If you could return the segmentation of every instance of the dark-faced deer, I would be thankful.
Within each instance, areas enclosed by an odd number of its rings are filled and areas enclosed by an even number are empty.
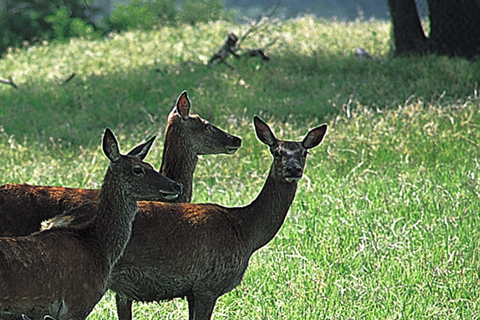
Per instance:
[[[304,139],[300,142],[278,140],[266,123],[255,116],[254,123],[258,138],[269,147],[274,160],[263,188],[257,198],[247,206],[230,208],[214,204],[171,204],[156,202],[140,202],[140,210],[133,225],[132,236],[121,258],[112,272],[109,288],[116,292],[118,316],[120,320],[130,320],[132,316],[131,308],[132,300],[148,302],[172,299],[176,297],[186,297],[189,303],[189,320],[201,320],[210,319],[217,299],[237,286],[241,281],[252,254],[272,240],[282,225],[295,195],[298,181],[302,177],[308,150],[320,144],[326,132],[327,126],[323,125],[310,131]]]
[[[184,187],[184,192],[176,198],[172,199],[159,198],[160,201],[175,202],[190,202],[192,196],[193,176],[199,155],[222,154],[233,154],[241,145],[241,139],[226,132],[212,125],[205,120],[194,114],[190,114],[190,104],[186,90],[179,95],[175,105],[169,115],[165,135],[165,141],[162,162],[160,172],[175,181],[182,183]],[[0,236],[24,236],[39,230],[41,222],[81,204],[98,198],[99,190],[45,186],[34,186],[26,184],[7,184],[0,187]]]
[[[103,151],[110,161],[97,201],[84,204],[69,212],[69,220],[62,224],[53,225],[50,229],[24,237],[0,238],[0,318],[21,319],[22,314],[33,319],[42,319],[47,314],[59,320],[66,319],[85,319],[107,290],[107,281],[112,267],[121,255],[130,236],[132,221],[138,209],[137,201],[177,196],[182,190],[181,184],[163,176],[142,160],[147,154],[153,142],[153,138],[135,148],[127,155],[120,154],[117,141],[111,131],[107,128],[103,140]]]

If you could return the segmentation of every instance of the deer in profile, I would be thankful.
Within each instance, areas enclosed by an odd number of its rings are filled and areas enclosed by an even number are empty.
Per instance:
[[[241,139],[226,132],[211,124],[197,115],[190,113],[191,103],[185,90],[179,96],[172,110],[169,115],[165,133],[165,140],[160,173],[184,185],[184,192],[176,198],[158,200],[170,202],[190,202],[192,197],[193,177],[199,155],[226,154],[234,154],[241,145]],[[39,230],[42,222],[51,218],[82,203],[98,199],[99,190],[93,189],[70,188],[49,186],[34,186],[26,184],[18,184],[10,183],[0,187],[0,236],[24,236]]]
[[[179,197],[167,202],[186,203],[191,202],[193,185],[193,176],[198,160],[198,155],[234,154],[241,146],[241,139],[222,130],[195,114],[190,113],[191,104],[185,90],[178,98],[176,103],[169,115],[165,133],[165,139],[160,172],[166,176],[176,181],[181,182],[184,186],[184,191]]]
[[[0,319],[20,319],[24,317],[36,320],[48,315],[58,320],[69,319],[85,319],[107,290],[107,283],[112,267],[121,255],[130,236],[133,219],[138,209],[137,201],[164,198],[174,198],[182,192],[182,185],[160,174],[150,165],[142,161],[147,154],[153,142],[153,138],[135,148],[126,155],[120,154],[118,143],[111,131],[106,129],[103,139],[103,150],[110,162],[97,201],[86,203],[68,212],[71,223],[53,225],[47,230],[23,237],[0,237]]]
[[[122,256],[114,268],[108,286],[115,293],[119,320],[132,320],[132,301],[152,302],[187,297],[190,320],[203,320],[210,319],[217,299],[237,286],[241,281],[252,254],[272,240],[282,225],[296,193],[298,180],[302,177],[308,150],[320,144],[326,132],[327,126],[323,125],[311,130],[301,142],[278,140],[268,125],[259,118],[255,116],[254,125],[258,139],[269,146],[273,160],[268,176],[260,193],[249,205],[242,207],[226,207],[215,204],[203,204],[147,202],[139,202],[140,210],[133,225],[132,236]]]

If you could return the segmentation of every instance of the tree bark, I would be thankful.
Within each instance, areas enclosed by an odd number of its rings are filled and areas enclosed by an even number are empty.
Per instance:
[[[480,1],[476,0],[428,0],[430,15],[431,32],[430,35],[430,51],[441,55],[456,56],[460,56],[470,58],[480,54]]]
[[[428,39],[424,34],[416,5],[415,0],[388,0],[393,27],[393,32],[395,44],[395,53],[400,54],[404,53],[413,54],[435,53],[440,55],[455,56],[470,58],[480,55],[480,0],[427,0],[429,10],[430,26],[430,33]]]
[[[415,0],[388,0],[388,4],[390,9],[391,18],[393,23],[393,30],[395,42],[395,54],[410,53],[421,54],[427,51],[427,39],[424,33],[418,13]]]

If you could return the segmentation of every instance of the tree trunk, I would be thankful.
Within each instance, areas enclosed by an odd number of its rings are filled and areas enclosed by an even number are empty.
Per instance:
[[[426,52],[427,46],[427,39],[423,31],[420,19],[416,8],[415,0],[388,0],[388,3],[393,24],[393,30],[395,42],[395,54],[410,53],[420,54]]]
[[[430,35],[430,51],[441,55],[456,56],[460,56],[470,58],[480,54],[480,1],[476,0],[428,0],[430,15],[431,32]]]
[[[404,53],[415,54],[433,53],[441,55],[454,56],[459,56],[468,58],[472,58],[480,54],[480,0],[426,0],[429,8],[430,28],[430,33],[428,39],[425,35],[422,28],[416,5],[415,0],[388,0],[393,27],[393,32],[395,44],[395,53],[400,54]]]

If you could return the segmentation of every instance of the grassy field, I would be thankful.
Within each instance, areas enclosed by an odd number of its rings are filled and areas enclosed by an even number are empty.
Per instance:
[[[286,222],[274,240],[254,255],[241,286],[219,299],[212,319],[480,319],[480,152],[479,63],[441,57],[390,57],[390,25],[378,21],[334,22],[307,17],[274,25],[246,39],[244,47],[258,47],[276,41],[266,52],[271,58],[269,65],[255,59],[229,60],[235,71],[223,65],[205,67],[209,57],[219,48],[230,30],[242,35],[249,26],[218,23],[195,27],[165,28],[149,32],[130,32],[95,41],[76,39],[66,43],[45,44],[12,51],[0,61],[0,78],[12,77],[20,89],[0,85],[0,163],[2,183],[15,182],[98,188],[108,163],[100,149],[101,136],[108,125],[115,132],[124,151],[153,134],[160,136],[147,159],[156,167],[160,166],[163,134],[167,115],[179,93],[186,89],[192,100],[192,111],[224,129],[243,138],[243,147],[233,156],[202,157],[195,175],[194,202],[213,202],[235,207],[249,203],[260,190],[271,161],[268,151],[255,137],[251,117],[257,113],[269,123],[280,139],[300,139],[314,126],[327,122],[329,129],[323,144],[311,151],[304,176]],[[159,304],[135,304],[135,319],[187,319],[186,301],[177,300]],[[90,315],[91,319],[116,319],[113,295],[109,292]],[[358,60],[354,53],[356,47],[366,48],[376,59]],[[61,84],[71,73],[77,74],[69,83]]]

